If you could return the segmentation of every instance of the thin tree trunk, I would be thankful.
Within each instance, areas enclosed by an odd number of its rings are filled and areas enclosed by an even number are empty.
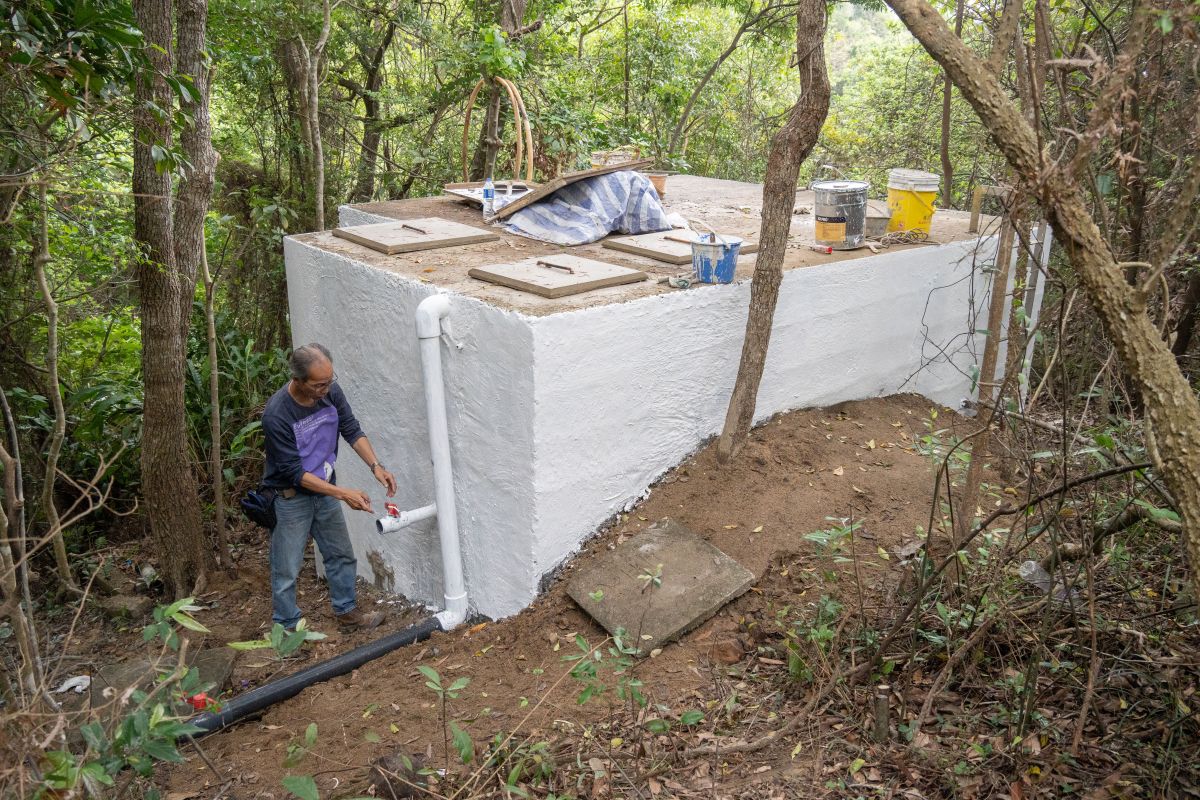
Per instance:
[[[223,439],[221,417],[217,338],[215,322],[215,291],[216,281],[210,272],[206,247],[202,242],[202,264],[205,293],[205,317],[209,363],[211,484],[214,504],[214,522],[218,555],[222,568],[231,573],[235,569],[227,538],[225,501],[223,487],[222,444]]]
[[[328,0],[324,4],[324,18],[322,30],[317,43],[310,56],[307,76],[309,97],[308,110],[312,149],[316,227],[319,232],[325,230],[325,168],[323,154],[323,139],[320,125],[319,110],[319,74],[325,47],[330,31],[330,9]]]
[[[368,202],[374,197],[375,177],[379,146],[383,130],[379,92],[382,86],[384,57],[394,37],[396,22],[390,19],[385,28],[383,38],[369,58],[360,58],[366,72],[365,83],[358,93],[364,106],[363,137],[355,185],[350,194],[351,202]]]
[[[986,338],[977,383],[983,427],[972,440],[971,456],[966,473],[951,536],[950,552],[956,552],[973,526],[983,474],[983,468],[991,448],[992,426],[996,416],[995,404],[1001,401],[997,390],[1003,382],[1003,375],[997,376],[999,345],[1002,333],[1003,315],[1011,268],[1015,218],[1015,204],[1006,211],[998,239],[991,290]],[[961,563],[956,560],[951,563],[944,576],[948,588],[952,590],[961,583]]]
[[[47,311],[47,346],[45,359],[47,375],[47,392],[54,414],[54,426],[47,453],[45,471],[41,495],[41,504],[47,520],[48,530],[60,583],[71,593],[80,594],[68,558],[60,519],[54,496],[57,476],[57,465],[65,436],[66,418],[58,372],[58,307],[46,277],[46,266],[51,260],[48,238],[48,211],[46,191],[43,183],[39,191],[40,209],[36,249],[33,262],[36,277]]]
[[[801,0],[798,7],[796,40],[801,93],[785,125],[772,139],[764,183],[760,246],[753,278],[748,318],[738,372],[717,450],[719,462],[726,463],[740,450],[752,425],[757,396],[769,345],[774,311],[777,301],[800,167],[815,145],[828,111],[830,95],[823,45],[826,22],[826,8],[823,0]]]
[[[323,0],[322,28],[311,50],[302,35],[298,34],[282,45],[282,60],[288,80],[296,96],[301,129],[302,140],[307,150],[307,165],[313,185],[314,225],[316,230],[325,230],[325,170],[323,154],[323,140],[320,127],[319,96],[320,72],[331,29],[331,16],[332,8],[330,0]]]
[[[1200,306],[1200,272],[1193,272],[1188,282],[1177,327],[1175,340],[1172,345],[1172,352],[1178,361],[1181,361],[1188,351],[1192,340],[1197,311]]]
[[[673,130],[668,147],[668,156],[674,156],[678,154],[678,147],[693,108],[703,90],[711,80],[721,66],[736,50],[744,34],[766,14],[766,8],[753,17],[744,20],[728,46],[709,67],[694,88]]]
[[[1146,417],[1156,445],[1151,455],[1154,465],[1178,503],[1193,576],[1200,576],[1200,456],[1200,403],[1146,311],[1145,294],[1125,281],[1123,273],[1086,206],[1085,198],[1073,174],[1077,161],[1085,160],[1101,133],[1097,125],[1088,126],[1072,164],[1065,168],[1043,155],[1036,134],[1004,92],[995,70],[990,70],[952,32],[937,12],[924,0],[886,0],[917,39],[946,70],[974,109],[1028,193],[1038,198],[1055,234],[1092,304],[1127,374],[1142,391]]]
[[[142,494],[168,588],[178,597],[187,594],[203,574],[203,533],[198,497],[190,461],[185,421],[184,386],[186,355],[185,326],[181,313],[190,285],[180,273],[175,257],[171,170],[158,170],[150,148],[157,143],[170,147],[172,133],[170,119],[151,113],[149,107],[172,108],[174,99],[164,77],[172,71],[172,9],[169,0],[133,0],[134,17],[147,42],[145,53],[151,68],[142,72],[136,84],[137,107],[134,116],[134,162],[133,177],[135,238],[143,252],[137,268],[142,323],[143,423],[141,450]]]
[[[949,208],[955,208],[953,181],[954,171],[950,156],[950,136],[952,101],[952,82],[948,74],[944,78],[942,111],[941,122],[941,132],[940,151],[944,192],[943,200]],[[955,35],[961,38],[965,3],[964,0],[957,0],[955,14]]]
[[[21,707],[26,706],[37,693],[43,677],[36,647],[36,633],[21,601],[21,593],[17,577],[17,569],[11,542],[20,532],[10,531],[11,519],[16,516],[13,512],[17,501],[15,460],[0,443],[0,470],[3,474],[4,508],[0,509],[0,586],[3,590],[4,603],[0,607],[4,615],[10,619],[20,655],[19,676],[19,687],[29,695],[22,699]]]
[[[11,449],[11,456],[14,484],[14,493],[6,498],[9,529],[9,542],[15,546],[14,555],[20,583],[22,601],[25,607],[25,614],[32,620],[33,606],[27,557],[26,518],[22,459],[20,453],[20,442],[14,417],[3,388],[0,385],[0,411]],[[32,643],[37,651],[37,640],[35,636]]]
[[[495,178],[495,166],[503,140],[504,125],[502,121],[501,108],[503,93],[499,85],[492,81],[489,89],[487,110],[471,162],[470,175],[473,180],[480,180],[490,177]],[[500,0],[495,17],[497,23],[511,41],[526,32],[522,27],[528,0]],[[520,123],[517,122],[517,135],[521,136]],[[482,78],[488,80],[493,76],[483,73]],[[531,28],[541,25],[539,20]],[[513,115],[515,120],[517,113],[514,108]]]
[[[629,29],[629,20],[628,16],[629,0],[623,0],[623,40],[624,44],[623,67],[623,122],[626,133],[628,134],[630,118],[630,83],[631,79],[630,64]]]

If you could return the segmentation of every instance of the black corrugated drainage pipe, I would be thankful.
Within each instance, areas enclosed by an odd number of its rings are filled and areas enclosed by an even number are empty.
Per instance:
[[[442,628],[436,617],[431,617],[406,628],[237,696],[224,704],[220,711],[201,714],[188,721],[202,730],[194,735],[198,738],[231,725],[274,704],[295,696],[310,685],[343,675],[364,664],[404,646],[427,639]]]

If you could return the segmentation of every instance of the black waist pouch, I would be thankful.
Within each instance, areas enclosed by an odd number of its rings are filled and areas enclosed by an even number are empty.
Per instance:
[[[275,508],[275,502],[277,495],[277,489],[266,487],[261,487],[248,490],[238,503],[247,519],[271,531],[276,526],[277,520]]]

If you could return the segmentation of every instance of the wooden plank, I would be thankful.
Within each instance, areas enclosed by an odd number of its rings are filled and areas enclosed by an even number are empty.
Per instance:
[[[565,174],[539,186],[533,191],[503,207],[491,218],[495,220],[504,219],[517,211],[545,198],[564,187],[584,179],[597,176],[625,170],[636,170],[653,165],[653,159],[641,159],[639,160],[604,166],[572,173]]]
[[[525,259],[519,262],[472,268],[467,272],[470,277],[552,299],[602,288],[647,280],[647,275],[643,272],[611,264],[561,253]]]
[[[694,237],[691,231],[677,229],[652,233],[627,236],[606,238],[601,243],[603,247],[633,254],[676,265],[690,264],[692,259],[691,241]],[[758,251],[758,242],[744,241],[738,256],[751,254]]]
[[[388,255],[486,242],[500,239],[497,233],[437,217],[429,217],[333,229],[333,235]]]

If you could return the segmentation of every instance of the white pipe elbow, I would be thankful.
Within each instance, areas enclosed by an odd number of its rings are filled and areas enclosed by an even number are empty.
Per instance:
[[[417,336],[420,339],[438,338],[442,332],[442,320],[449,314],[450,306],[448,296],[440,293],[429,296],[417,306],[415,317]]]
[[[467,595],[464,593],[456,596],[446,596],[445,600],[446,606],[445,610],[434,615],[444,631],[449,631],[466,621],[468,608],[467,601]]]

